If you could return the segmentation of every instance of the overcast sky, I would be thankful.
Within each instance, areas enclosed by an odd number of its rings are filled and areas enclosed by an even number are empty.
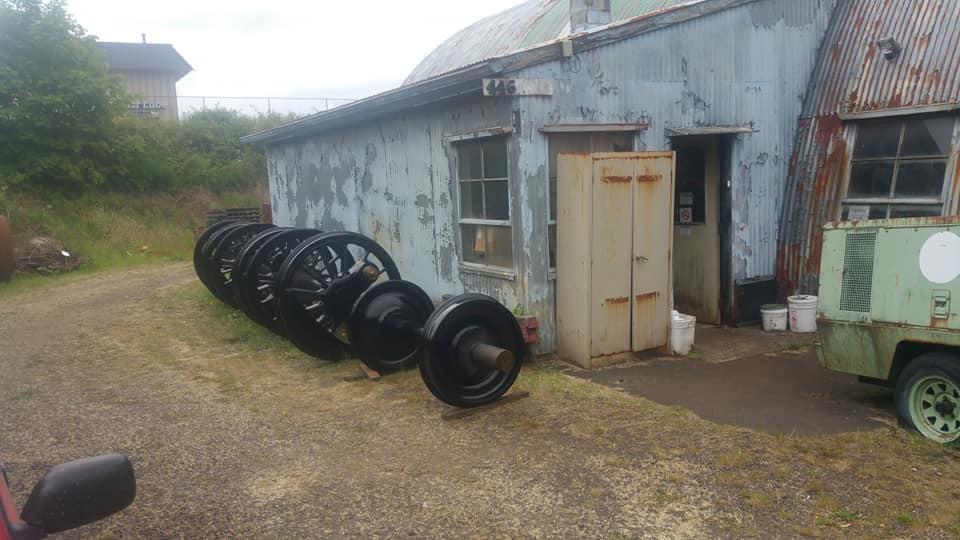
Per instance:
[[[459,0],[227,0],[67,0],[71,14],[90,33],[105,41],[139,42],[144,32],[149,43],[171,43],[196,70],[177,84],[180,96],[254,96],[359,98],[398,86],[423,57],[455,32],[477,20],[517,4],[523,0],[490,0],[470,2]]]

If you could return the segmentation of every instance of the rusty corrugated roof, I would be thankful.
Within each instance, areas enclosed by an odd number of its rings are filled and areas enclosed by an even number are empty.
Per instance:
[[[556,40],[570,34],[570,0],[529,0],[522,4],[498,14],[483,19],[458,32],[438,47],[419,64],[403,83],[407,85],[492,58],[505,55]],[[655,14],[685,5],[699,3],[705,0],[611,0],[611,18],[613,23]]]
[[[927,110],[960,108],[960,0],[846,0],[839,4],[824,42],[798,127],[796,147],[791,162],[778,253],[778,281],[783,293],[817,291],[823,225],[838,217],[844,195],[845,171],[850,158],[845,122],[859,114],[902,114]],[[948,213],[960,212],[960,170],[950,171],[953,185],[950,196],[945,202]],[[899,57],[886,61],[876,41],[892,37],[903,47]]]
[[[823,63],[813,82],[813,97],[809,116],[821,116],[831,114],[853,114],[877,110],[958,102],[960,98],[960,2],[953,0],[853,0],[845,3],[838,12],[837,29],[832,36],[833,40],[824,52]],[[903,49],[895,60],[885,60],[876,44],[877,40],[895,38]]]

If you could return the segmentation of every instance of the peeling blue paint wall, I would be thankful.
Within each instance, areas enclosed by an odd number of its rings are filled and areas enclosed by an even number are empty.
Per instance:
[[[548,124],[585,123],[648,123],[650,128],[636,135],[636,150],[669,150],[668,129],[704,126],[749,126],[755,132],[736,136],[725,177],[729,180],[732,199],[732,279],[774,275],[782,198],[804,94],[836,0],[763,0],[647,33],[503,76],[556,81],[553,97],[479,98],[455,105],[445,104],[272,146],[268,151],[271,192],[277,224],[355,230],[373,237],[392,253],[405,277],[423,285],[433,296],[473,291],[491,294],[510,308],[519,306],[541,318],[541,353],[555,350],[554,281],[548,278],[548,139],[539,129]],[[443,136],[500,126],[516,128],[508,143],[516,279],[507,279],[461,272],[458,265],[454,147]]]

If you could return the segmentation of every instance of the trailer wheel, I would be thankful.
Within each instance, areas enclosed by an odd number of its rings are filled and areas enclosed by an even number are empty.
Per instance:
[[[949,354],[937,353],[928,353],[919,356],[907,365],[897,381],[895,393],[896,410],[899,420],[931,440],[960,449],[960,358]]]

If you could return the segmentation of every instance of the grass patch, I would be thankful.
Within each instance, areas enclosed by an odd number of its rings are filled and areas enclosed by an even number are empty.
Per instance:
[[[31,388],[20,392],[12,397],[13,401],[17,401],[29,399],[36,395],[36,390]]]
[[[155,194],[89,194],[73,198],[48,195],[43,197],[9,194],[7,210],[15,239],[46,236],[62,241],[67,250],[81,258],[81,272],[128,267],[157,262],[187,260],[191,258],[196,229],[205,223],[207,209],[259,205],[260,197],[254,193],[230,193],[217,195],[206,191],[190,190],[175,193]],[[0,295],[31,288],[50,281],[46,277],[19,275],[10,284],[0,284]]]

